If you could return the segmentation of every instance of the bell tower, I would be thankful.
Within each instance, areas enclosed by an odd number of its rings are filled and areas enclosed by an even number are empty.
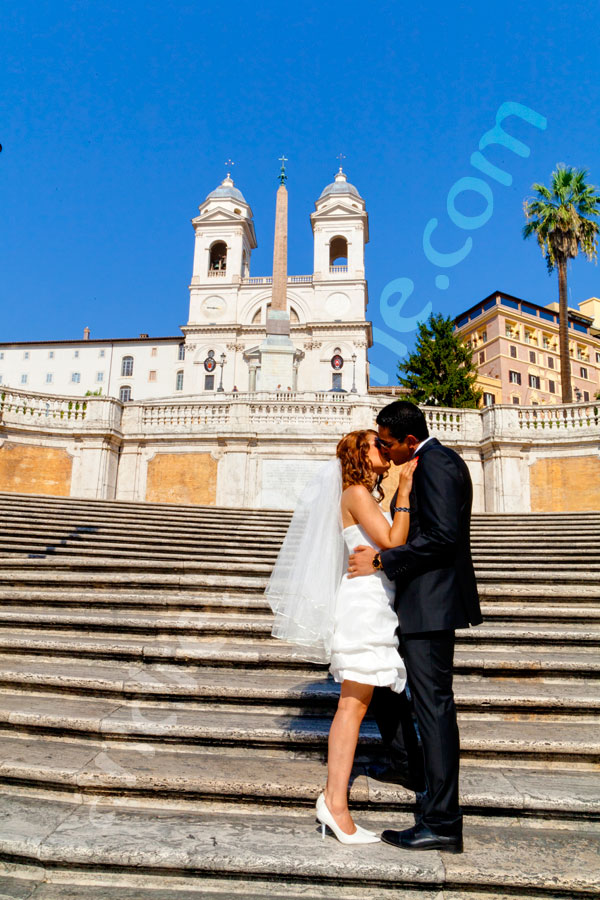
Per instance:
[[[340,166],[333,182],[325,187],[315,205],[316,209],[311,215],[314,243],[314,256],[313,277],[315,282],[325,282],[336,283],[361,280],[365,278],[364,248],[368,240],[368,216],[365,209],[365,204],[356,187],[347,181],[347,177]]]
[[[228,172],[226,177],[220,185],[208,195],[199,208],[199,215],[192,220],[195,233],[193,272],[190,288],[190,307],[189,324],[206,322],[211,316],[210,298],[213,294],[217,299],[213,304],[216,319],[235,321],[236,307],[235,296],[242,279],[249,276],[251,253],[257,245],[252,212],[240,190],[235,187],[232,177]]]

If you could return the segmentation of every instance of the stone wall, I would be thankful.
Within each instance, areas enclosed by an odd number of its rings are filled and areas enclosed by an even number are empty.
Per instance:
[[[79,497],[216,505],[234,507],[293,508],[299,491],[320,463],[333,456],[339,437],[352,430],[373,427],[378,411],[389,401],[386,397],[308,392],[224,393],[208,398],[182,398],[122,404],[111,398],[91,397],[76,404],[69,398],[7,390],[0,394],[0,445],[6,446],[0,475],[3,489],[45,493],[59,493]],[[558,511],[576,509],[600,509],[600,407],[594,403],[564,406],[528,407],[496,406],[479,410],[423,409],[431,434],[453,448],[465,459],[473,479],[475,512]],[[388,503],[395,487],[397,473],[393,467],[385,484]]]
[[[146,501],[199,505],[216,505],[217,472],[218,462],[210,453],[184,452],[165,453],[160,451],[148,461],[146,489]]]
[[[593,456],[576,456],[568,458],[560,458],[554,457],[537,459],[530,468],[530,482],[531,510],[535,512],[551,512],[591,510],[600,510],[600,455]]]
[[[0,491],[7,491],[25,493],[46,494],[58,496],[70,496],[73,459],[66,449],[39,445],[5,441],[0,448]]]

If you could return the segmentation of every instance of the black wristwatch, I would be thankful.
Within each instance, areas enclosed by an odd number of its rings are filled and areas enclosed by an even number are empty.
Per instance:
[[[372,563],[374,570],[378,571],[383,569],[380,553],[376,553],[373,559]]]

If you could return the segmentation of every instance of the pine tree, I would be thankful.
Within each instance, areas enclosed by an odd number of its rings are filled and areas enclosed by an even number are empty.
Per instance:
[[[476,408],[483,393],[473,387],[477,377],[473,364],[473,353],[454,332],[453,319],[432,313],[428,321],[419,325],[415,349],[404,362],[398,364],[398,382],[410,391],[409,399],[418,404],[454,408]]]

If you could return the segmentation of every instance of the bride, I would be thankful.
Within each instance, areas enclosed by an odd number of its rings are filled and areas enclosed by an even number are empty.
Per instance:
[[[383,498],[380,483],[390,465],[380,452],[376,431],[362,430],[347,434],[337,445],[336,458],[327,463],[302,493],[265,593],[276,616],[272,635],[300,646],[297,655],[310,661],[329,662],[331,675],[341,684],[339,703],[329,732],[327,785],[317,801],[317,816],[324,838],[327,825],[342,843],[370,843],[380,841],[375,834],[355,824],[348,809],[348,787],[361,723],[370,703],[374,686],[387,686],[400,693],[405,685],[405,668],[398,652],[397,621],[393,606],[395,586],[381,570],[359,579],[350,578],[346,572],[349,552],[362,543],[384,550],[405,543],[409,528],[409,497],[416,460],[401,466],[394,521],[378,506]]]

